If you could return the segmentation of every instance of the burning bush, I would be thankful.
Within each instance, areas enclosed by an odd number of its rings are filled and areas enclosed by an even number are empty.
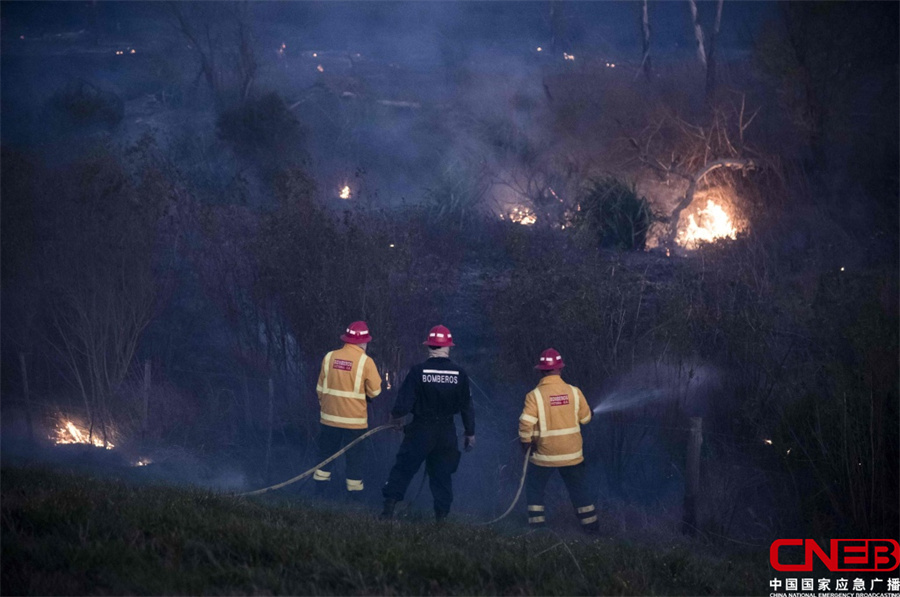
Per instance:
[[[611,176],[608,176],[594,181],[581,201],[575,215],[574,222],[581,235],[587,234],[596,239],[599,246],[605,248],[616,248],[626,250],[641,250],[645,247],[648,231],[653,221],[653,216],[646,198],[639,196],[634,188]]]

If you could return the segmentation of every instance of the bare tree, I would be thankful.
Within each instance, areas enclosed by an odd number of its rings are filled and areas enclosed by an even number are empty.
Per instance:
[[[167,268],[157,260],[161,230],[169,193],[150,174],[144,172],[138,185],[110,154],[92,155],[71,167],[65,175],[50,179],[42,194],[44,216],[40,234],[42,250],[38,266],[42,286],[49,300],[47,341],[68,379],[82,398],[93,436],[98,426],[104,443],[111,441],[114,399],[129,370],[142,333],[153,318],[168,286]]]
[[[716,50],[718,37],[720,29],[722,12],[724,0],[718,0],[717,5],[715,18],[712,30],[709,36],[709,41],[707,49],[706,72],[706,97],[711,100],[715,95],[717,83],[717,75],[716,71],[717,63]]]
[[[745,100],[741,95],[740,105],[714,109],[709,124],[704,126],[690,123],[675,115],[665,113],[636,137],[628,136],[628,142],[637,152],[639,162],[663,178],[675,177],[687,183],[686,192],[676,205],[668,218],[668,229],[662,240],[663,245],[672,246],[677,234],[681,213],[691,205],[698,187],[710,173],[722,168],[745,171],[761,167],[761,159],[749,156],[754,153],[745,143],[745,133],[756,117],[758,110],[747,116]]]
[[[705,68],[707,63],[703,30],[699,20],[699,14],[696,2],[696,0],[688,0],[696,45],[697,56],[699,61]]]
[[[651,31],[649,20],[648,0],[642,0],[641,7],[641,17],[640,21],[642,37],[642,55],[641,68],[635,73],[635,80],[639,77],[642,70],[648,81],[652,81],[652,69],[650,53]]]
[[[220,4],[195,3],[186,5],[171,1],[168,5],[175,20],[177,29],[187,42],[189,47],[199,59],[200,67],[196,80],[204,78],[218,107],[223,108],[231,101],[244,102],[250,97],[258,66],[253,48],[251,22],[248,3],[244,2],[234,5],[230,3]]]
[[[716,14],[712,30],[705,35],[699,19],[699,14],[696,0],[688,0],[696,45],[698,59],[706,71],[706,96],[708,100],[712,99],[715,93],[717,83],[716,76],[716,58],[715,53],[718,36],[720,29],[723,4],[723,0],[717,0]]]
[[[90,423],[90,432],[94,434],[94,426],[99,424],[102,438],[106,444],[111,440],[110,402],[129,370],[140,335],[153,318],[158,294],[150,269],[136,262],[126,254],[114,255],[107,263],[86,263],[78,276],[57,289],[52,315],[53,335],[50,343],[57,351],[72,381],[81,394]]]

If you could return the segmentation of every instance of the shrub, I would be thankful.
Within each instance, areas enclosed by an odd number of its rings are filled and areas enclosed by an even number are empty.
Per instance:
[[[637,194],[634,186],[628,186],[611,175],[592,182],[580,204],[574,222],[581,236],[587,235],[603,248],[616,248],[626,250],[642,250],[645,246],[648,231],[653,221],[653,216],[646,198]]]
[[[116,126],[124,118],[124,102],[118,95],[110,91],[106,91],[82,79],[76,79],[69,82],[49,99],[50,120],[60,127],[78,127],[96,125]]]
[[[217,121],[218,134],[221,139],[232,144],[237,152],[252,158],[265,156],[265,161],[269,163],[287,160],[298,156],[302,150],[305,135],[300,124],[279,95],[273,92],[258,98],[249,100],[234,108],[224,111]]]

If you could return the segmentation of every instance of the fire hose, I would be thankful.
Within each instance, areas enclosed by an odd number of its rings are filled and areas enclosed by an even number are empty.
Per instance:
[[[340,450],[308,470],[288,480],[278,484],[252,491],[236,494],[236,497],[240,497],[260,495],[279,489],[297,482],[311,475],[317,470],[333,461],[348,451],[354,446],[368,437],[385,430],[397,428],[391,424],[386,424],[372,429],[349,443]],[[525,456],[517,492],[512,502],[505,512],[498,517],[490,521],[476,525],[485,526],[493,524],[503,519],[510,514],[520,499],[527,473],[528,463],[532,449],[530,445]],[[424,486],[424,474],[422,484]]]
[[[487,526],[495,523],[503,519],[511,513],[521,496],[527,473],[528,465],[533,445],[529,445],[528,449],[525,456],[518,488],[515,496],[512,502],[506,511],[498,517],[490,521],[484,523],[480,523],[475,526]]]
[[[284,482],[268,487],[235,495],[238,497],[259,495],[279,489],[299,481],[311,475],[317,470],[333,461],[345,453],[354,446],[368,437],[387,429],[392,429],[397,428],[392,424],[386,424],[372,429],[349,443],[337,452],[308,470]]]

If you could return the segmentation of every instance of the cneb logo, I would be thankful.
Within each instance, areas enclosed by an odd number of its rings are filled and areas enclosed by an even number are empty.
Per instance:
[[[812,539],[780,539],[773,542],[770,548],[770,564],[776,570],[784,572],[804,571],[810,573],[813,569],[813,554],[832,572],[886,572],[896,570],[900,564],[900,545],[896,540],[888,539],[830,539],[828,553]],[[779,549],[784,546],[803,546],[803,564],[782,564],[779,559]]]

